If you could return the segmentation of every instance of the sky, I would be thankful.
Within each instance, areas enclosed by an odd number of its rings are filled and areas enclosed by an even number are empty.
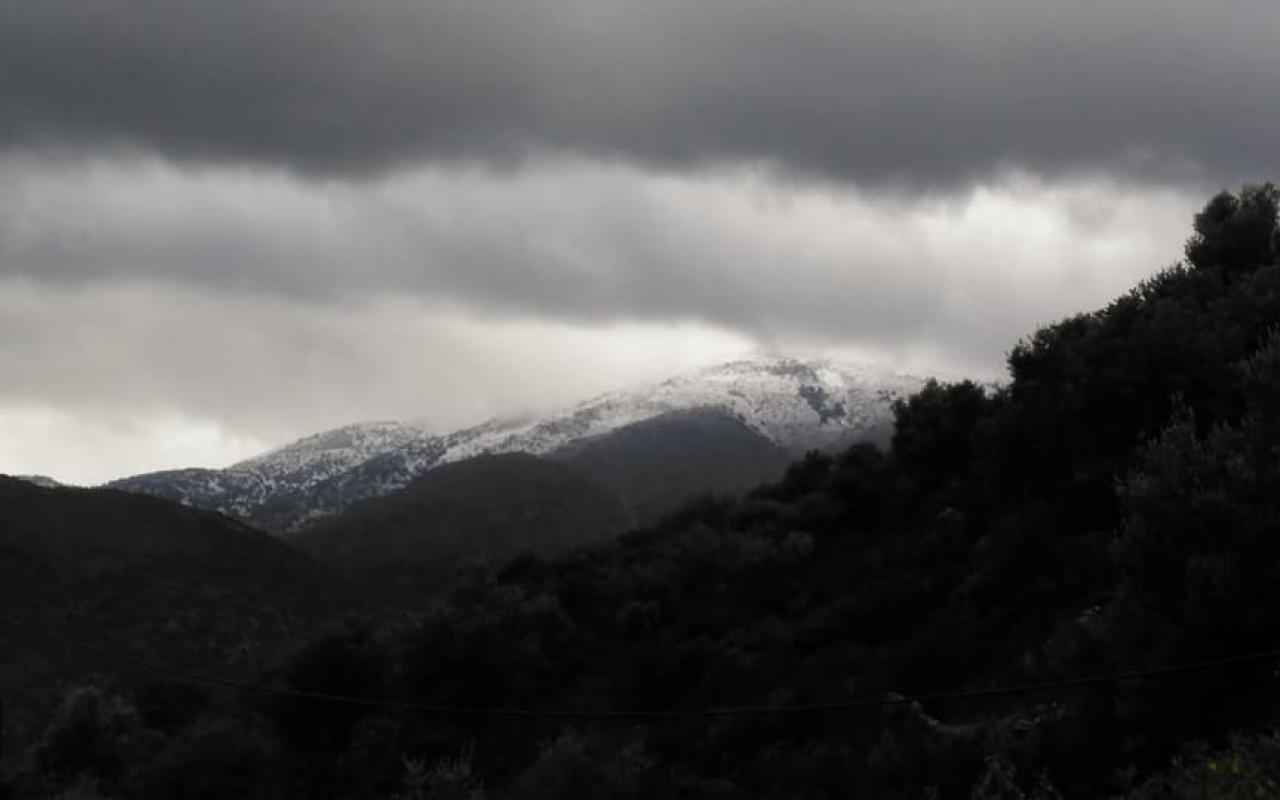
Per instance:
[[[0,0],[0,473],[39,473],[86,484],[162,467],[224,465],[317,430],[366,419],[413,419],[445,431],[497,415],[556,408],[599,393],[752,353],[817,355],[929,372],[999,378],[1010,346],[1039,326],[1106,301],[1181,256],[1193,213],[1217,190],[1276,178],[1280,119],[1280,4],[1265,0],[1192,4],[1146,1],[740,0],[361,0]]]

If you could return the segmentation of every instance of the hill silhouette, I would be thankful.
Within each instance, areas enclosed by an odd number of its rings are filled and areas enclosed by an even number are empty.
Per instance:
[[[793,455],[720,410],[704,409],[664,414],[554,451],[549,458],[571,465],[613,491],[626,506],[632,525],[650,524],[693,496],[707,494],[737,494],[781,475]]]
[[[155,498],[115,491],[45,487],[0,475],[0,606],[6,615],[40,628],[80,637],[176,666],[255,676],[283,643],[303,639],[343,607],[343,588],[327,570],[307,556],[265,534],[214,513],[195,510]],[[100,671],[103,665],[81,653],[55,647],[6,628],[3,635],[16,646],[4,648],[0,663],[5,687],[27,693],[9,697],[10,722],[51,701],[59,683]]]

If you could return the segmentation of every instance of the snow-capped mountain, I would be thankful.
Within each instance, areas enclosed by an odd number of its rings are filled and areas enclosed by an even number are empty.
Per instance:
[[[352,469],[381,454],[410,446],[415,442],[432,439],[432,435],[422,426],[395,422],[370,422],[350,425],[313,435],[223,469],[192,468],[149,473],[110,482],[107,487],[155,495],[191,506],[211,509],[252,522],[263,523],[258,518],[264,507],[282,498],[306,494],[319,484]]]
[[[410,423],[383,422],[352,425],[311,436],[222,470],[191,469],[141,475],[113,482],[114,488],[153,494],[195,506],[212,508],[280,533],[296,531],[314,519],[337,513],[357,501],[390,493],[436,466],[484,454],[516,452],[546,455],[674,411],[714,410],[731,417],[769,441],[797,454],[809,449],[830,449],[861,440],[883,439],[889,430],[892,402],[917,390],[923,381],[917,377],[871,367],[784,358],[759,358],[737,361],[685,374],[648,387],[603,395],[561,413],[535,419],[497,420],[441,435]]]
[[[417,442],[435,438],[430,431],[418,425],[398,422],[374,422],[350,425],[310,436],[232,466],[229,470],[250,472],[263,476],[269,490],[279,486],[304,491],[328,479],[354,468],[376,456],[408,447]]]

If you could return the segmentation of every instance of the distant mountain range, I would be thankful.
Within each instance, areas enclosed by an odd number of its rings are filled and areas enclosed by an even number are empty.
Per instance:
[[[738,491],[774,476],[792,457],[810,449],[834,449],[858,441],[886,441],[891,429],[891,403],[919,388],[922,378],[870,367],[785,358],[755,358],[695,371],[648,387],[603,395],[564,412],[538,418],[494,421],[444,434],[413,423],[383,422],[356,424],[317,434],[224,469],[184,469],[139,475],[109,483],[110,488],[158,496],[196,507],[215,510],[277,534],[293,534],[366,500],[388,495],[438,467],[484,455],[521,452],[576,467],[615,493],[633,523],[653,517],[689,493]]]

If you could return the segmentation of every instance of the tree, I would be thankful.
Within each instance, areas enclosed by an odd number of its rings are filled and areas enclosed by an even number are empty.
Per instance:
[[[79,779],[82,783],[88,780],[110,793],[123,782],[146,748],[145,734],[135,709],[121,697],[106,695],[94,685],[75,688],[66,696],[33,753],[36,770],[58,785],[66,785]]]
[[[990,407],[990,401],[981,387],[971,381],[947,384],[930,379],[922,389],[905,401],[899,400],[894,404],[895,430],[892,440],[892,452],[902,467],[916,478],[927,489],[933,489],[950,480],[962,479],[967,474],[974,458],[973,437],[976,425]]]
[[[295,692],[379,700],[386,696],[390,657],[369,628],[361,625],[349,625],[331,631],[301,649],[279,669],[275,679],[285,688]],[[325,796],[333,790],[334,767],[341,752],[346,748],[356,724],[371,711],[369,707],[346,703],[329,702],[280,695],[267,698],[264,708],[282,742],[294,755],[311,778],[313,797]]]
[[[1225,279],[1274,262],[1280,245],[1277,229],[1277,213],[1280,206],[1280,189],[1270,183],[1244,186],[1237,196],[1225,191],[1215,196],[1194,219],[1194,236],[1187,242],[1185,250],[1188,260],[1198,269],[1220,268]]]

